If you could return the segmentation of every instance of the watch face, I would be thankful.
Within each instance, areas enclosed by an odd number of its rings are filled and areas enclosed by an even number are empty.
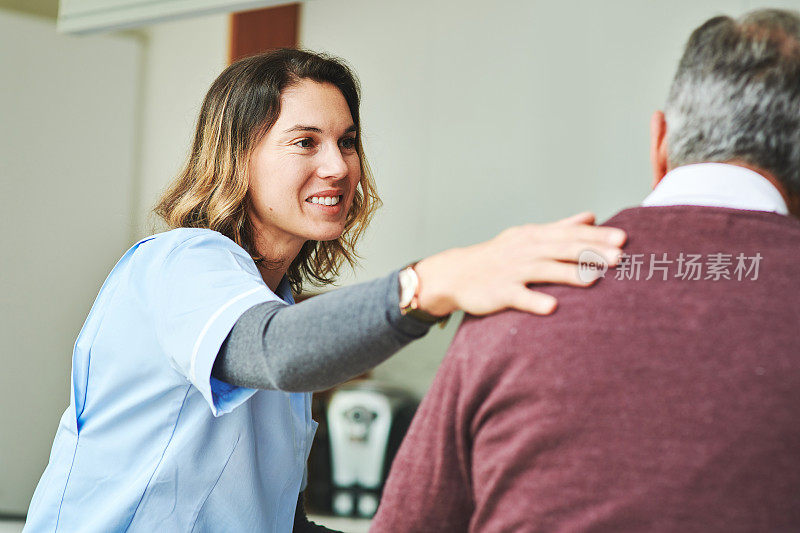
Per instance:
[[[409,307],[413,299],[417,289],[418,281],[416,274],[411,268],[407,268],[400,271],[399,276],[400,295],[399,304],[401,308],[405,308]]]

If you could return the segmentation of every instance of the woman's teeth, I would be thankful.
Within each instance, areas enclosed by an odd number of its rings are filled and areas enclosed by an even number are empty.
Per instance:
[[[311,197],[308,201],[315,204],[326,205],[330,206],[335,205],[341,200],[342,196],[335,196],[333,197]]]

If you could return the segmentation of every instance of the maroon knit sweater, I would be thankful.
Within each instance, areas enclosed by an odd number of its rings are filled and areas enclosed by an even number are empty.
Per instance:
[[[592,288],[547,287],[546,291],[560,299],[556,314],[543,318],[512,311],[464,321],[396,458],[371,532],[432,532],[623,531],[670,532],[800,531],[800,221],[771,213],[718,208],[678,206],[626,209],[606,223],[628,231],[627,254],[645,254],[640,279],[615,279],[620,271],[613,269]],[[676,278],[680,253],[702,255],[700,280]],[[747,258],[762,254],[757,281],[753,270],[739,282],[735,269],[739,252]],[[648,282],[650,255],[674,261],[665,274],[659,269]],[[720,267],[708,254],[732,254],[729,269]]]

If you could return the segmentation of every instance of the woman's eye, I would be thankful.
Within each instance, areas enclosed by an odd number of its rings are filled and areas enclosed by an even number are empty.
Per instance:
[[[342,139],[340,142],[341,148],[351,150],[356,148],[356,138],[354,137],[347,137],[349,138]]]
[[[309,138],[304,138],[294,143],[295,145],[300,147],[303,148],[312,148],[313,146],[313,140]]]

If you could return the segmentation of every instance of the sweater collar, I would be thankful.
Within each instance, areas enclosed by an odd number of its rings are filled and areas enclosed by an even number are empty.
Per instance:
[[[696,205],[701,206],[724,207],[747,210],[775,212],[784,215],[788,215],[788,209],[778,189],[763,176],[747,168],[723,163],[701,163],[677,167],[666,174],[655,188],[642,202],[642,206]]]

